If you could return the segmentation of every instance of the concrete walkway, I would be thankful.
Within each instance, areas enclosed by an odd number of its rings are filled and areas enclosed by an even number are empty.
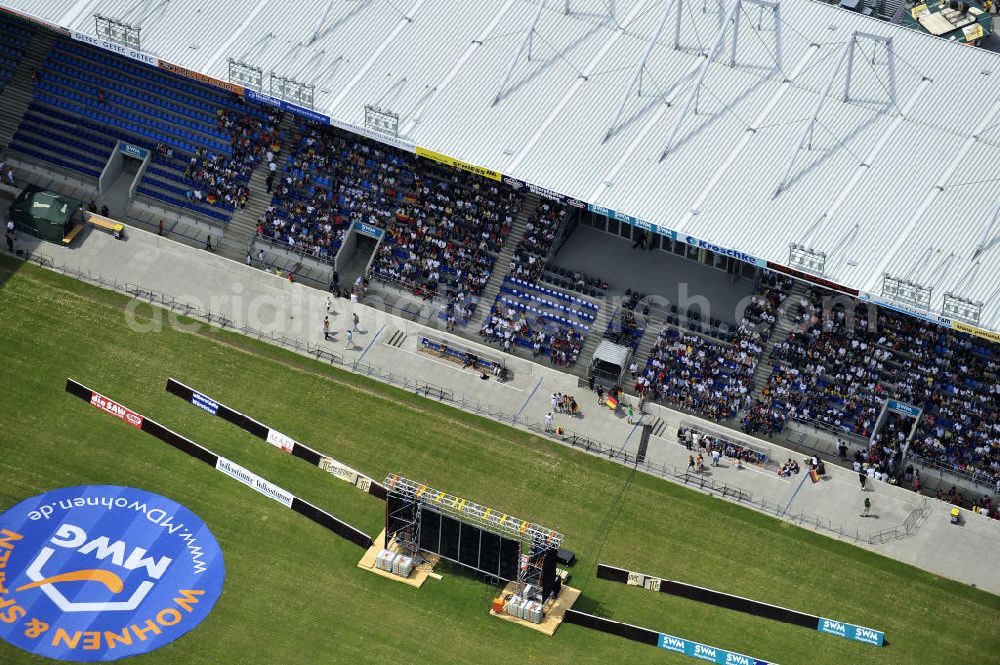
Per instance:
[[[550,409],[549,396],[556,391],[575,395],[584,412],[580,418],[556,414],[555,424],[634,457],[641,439],[642,428],[627,423],[623,414],[597,405],[593,394],[577,385],[577,378],[522,356],[506,360],[514,376],[508,383],[481,380],[478,374],[418,351],[420,336],[429,334],[486,356],[499,356],[494,347],[479,345],[439,329],[433,329],[349,300],[335,300],[331,317],[333,341],[323,341],[322,322],[327,313],[325,293],[141,230],[129,228],[127,241],[116,241],[102,232],[90,230],[73,249],[42,242],[36,251],[51,258],[55,264],[159,291],[228,319],[238,328],[245,326],[321,348],[343,357],[346,368],[416,379],[452,391],[454,401],[467,409],[515,419],[518,427],[538,430]],[[870,481],[868,492],[862,493],[855,473],[827,463],[828,476],[813,484],[804,473],[781,479],[773,467],[736,469],[725,460],[721,466],[705,470],[704,479],[746,492],[743,504],[948,577],[1000,594],[1000,570],[976,563],[1000,558],[1000,523],[963,511],[964,524],[950,525],[947,505],[894,486]],[[712,423],[657,405],[648,405],[644,420],[655,420],[661,436],[650,436],[645,462],[673,481],[683,481],[689,451],[676,442],[675,433],[681,422],[719,430]],[[802,457],[770,443],[727,430],[726,435],[770,449],[772,460]],[[361,332],[354,334],[354,348],[348,348],[346,336],[353,312],[359,315]],[[872,498],[872,517],[860,518],[864,497]],[[701,483],[701,473],[685,478],[691,486]],[[33,241],[25,240],[18,247],[35,249]]]

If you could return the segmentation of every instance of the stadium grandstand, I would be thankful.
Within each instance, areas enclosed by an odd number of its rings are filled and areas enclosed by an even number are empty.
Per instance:
[[[979,494],[1000,488],[1000,63],[991,33],[949,41],[901,24],[902,2],[823,3],[812,0],[736,0],[697,7],[675,1],[481,0],[475,3],[303,1],[292,16],[278,0],[238,3],[9,0],[2,7],[0,134],[7,186],[33,184],[71,195],[122,220],[325,289],[347,292],[520,356],[755,434],[785,442],[807,430],[839,446],[845,463],[921,490],[917,468],[936,469]],[[597,375],[592,359],[602,341],[625,349],[622,373]],[[113,180],[108,155],[121,151],[134,160]]]

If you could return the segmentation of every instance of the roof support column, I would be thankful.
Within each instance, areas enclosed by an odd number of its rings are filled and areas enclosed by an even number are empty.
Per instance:
[[[679,5],[682,0],[667,0],[662,17],[654,37],[649,41],[634,75],[625,93],[618,109],[603,138],[602,143],[606,142],[614,133],[616,129],[634,88],[638,85],[638,95],[641,96],[642,76],[651,53],[663,33],[675,2]]]
[[[736,16],[742,5],[742,0],[733,0],[733,3],[710,50],[703,54],[705,59],[701,66],[698,76],[681,113],[676,117],[667,140],[666,145],[658,159],[662,162],[673,146],[674,140],[681,126],[694,105],[710,64],[718,55],[724,43],[727,30],[734,21]]]
[[[843,47],[836,65],[832,71],[823,92],[820,96],[814,109],[809,119],[803,127],[793,153],[787,165],[780,182],[772,197],[777,197],[786,185],[798,154],[811,138],[811,134],[817,118],[835,82],[837,74],[851,51],[855,37],[854,33]]]
[[[526,48],[528,49],[530,61],[530,46],[536,25],[545,6],[545,0],[542,0],[538,8],[533,17],[527,32],[508,67],[506,74],[500,87],[493,100],[491,106],[495,106],[500,100],[509,82],[515,68]]]

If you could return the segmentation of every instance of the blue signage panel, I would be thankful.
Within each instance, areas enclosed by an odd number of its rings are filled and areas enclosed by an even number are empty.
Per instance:
[[[244,89],[244,96],[248,101],[270,105],[293,113],[307,119],[326,124],[330,124],[330,117],[312,110],[284,100],[260,93],[249,88]]]
[[[770,665],[767,661],[762,660],[684,639],[661,633],[658,640],[658,647],[701,660],[722,665]]]
[[[218,403],[206,396],[194,390],[191,399],[192,404],[216,416],[219,407]]]
[[[677,233],[667,228],[615,210],[592,204],[587,204],[588,211],[605,216],[630,225],[668,237],[672,240],[677,240]]]
[[[380,239],[383,233],[382,229],[376,226],[360,222],[355,222],[354,227],[357,232],[370,236],[376,239]]]
[[[59,489],[27,499],[0,515],[0,628],[0,638],[24,650],[43,657],[73,661],[108,661],[155,651],[195,628],[211,611],[221,592],[225,574],[223,555],[211,531],[197,515],[170,499],[135,488],[90,485]]]
[[[147,156],[148,152],[147,150],[124,142],[120,142],[120,151],[124,154],[142,160]]]
[[[915,418],[919,417],[921,411],[918,407],[893,399],[889,399],[886,407],[891,411],[910,416]]]
[[[767,261],[737,250],[724,247],[689,235],[681,238],[686,244],[706,249],[715,253],[731,257],[744,262],[764,268],[768,267]]]
[[[820,617],[817,628],[821,632],[881,647],[884,642],[884,632],[852,624],[846,623]]]

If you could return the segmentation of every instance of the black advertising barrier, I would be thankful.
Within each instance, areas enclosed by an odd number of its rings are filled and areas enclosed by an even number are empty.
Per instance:
[[[166,391],[192,404],[237,426],[260,439],[278,448],[310,463],[331,474],[384,501],[387,499],[387,491],[384,485],[336,460],[319,452],[256,420],[172,378],[167,378]]]
[[[625,638],[630,640],[694,658],[699,660],[722,665],[777,665],[768,661],[720,648],[630,624],[621,623],[568,608],[565,615],[565,622]]]
[[[621,637],[652,646],[658,646],[660,634],[656,631],[630,624],[622,623],[571,609],[567,609],[565,613],[564,622],[581,626]]]
[[[819,616],[809,614],[721,592],[676,581],[662,579],[599,563],[597,573],[598,578],[635,586],[708,604],[800,626],[815,630],[820,620]]]
[[[345,539],[365,549],[370,548],[374,540],[362,531],[276,486],[239,465],[182,436],[158,423],[96,392],[68,377],[65,390],[69,393],[147,433],[231,477],[313,521]]]

